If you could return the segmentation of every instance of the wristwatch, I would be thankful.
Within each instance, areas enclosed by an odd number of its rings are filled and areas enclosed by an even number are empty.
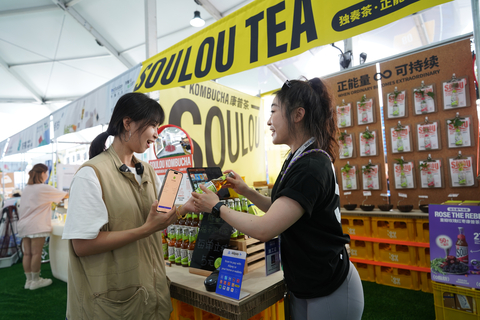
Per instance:
[[[212,214],[215,218],[219,218],[220,216],[220,210],[221,206],[226,205],[222,202],[218,202],[212,209]]]

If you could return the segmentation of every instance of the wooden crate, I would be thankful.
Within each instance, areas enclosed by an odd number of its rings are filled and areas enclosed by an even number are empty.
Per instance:
[[[230,240],[230,246],[237,247],[236,251],[237,250],[246,252],[247,256],[245,265],[244,274],[246,274],[258,268],[265,266],[265,243],[253,238],[249,238],[244,240],[242,239]]]

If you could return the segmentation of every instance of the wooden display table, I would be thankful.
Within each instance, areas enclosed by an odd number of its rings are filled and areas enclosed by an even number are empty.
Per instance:
[[[429,214],[421,211],[422,210],[415,209],[409,212],[402,212],[397,209],[393,209],[390,211],[381,211],[380,209],[376,208],[371,211],[365,211],[358,208],[354,210],[347,210],[342,207],[341,210],[342,217],[343,215],[352,216],[364,216],[387,217],[405,218],[418,219],[428,219]]]
[[[236,300],[210,292],[206,291],[204,284],[205,277],[190,273],[188,269],[180,266],[173,266],[171,267],[166,267],[167,275],[171,281],[170,292],[172,298],[186,303],[195,307],[220,316],[227,319],[242,320],[247,319],[255,315],[269,307],[284,297],[285,287],[282,270],[267,277],[263,268],[259,268],[244,275],[242,286],[242,292],[246,292],[250,295],[240,300]]]

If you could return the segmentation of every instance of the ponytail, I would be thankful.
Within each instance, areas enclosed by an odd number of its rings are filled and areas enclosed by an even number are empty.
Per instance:
[[[107,131],[100,133],[91,143],[89,151],[89,159],[91,159],[106,150],[106,142],[107,138],[111,135]]]

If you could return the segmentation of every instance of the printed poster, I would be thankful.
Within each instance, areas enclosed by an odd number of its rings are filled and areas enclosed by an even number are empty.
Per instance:
[[[376,130],[371,132],[373,136],[374,137],[367,139],[363,136],[363,133],[360,133],[360,156],[376,156],[377,154],[376,141]]]
[[[340,159],[352,158],[353,156],[354,149],[353,144],[353,138],[351,134],[349,134],[344,136],[344,140],[339,140],[340,146],[340,153],[339,155]]]
[[[420,165],[425,163],[429,166],[420,169],[421,188],[442,188],[442,179],[441,172],[442,168],[441,164],[441,160],[437,160],[433,161],[419,161]]]
[[[395,98],[395,93],[389,93],[388,96],[387,114],[387,118],[405,117],[406,113],[406,91],[400,91]]]
[[[403,165],[403,169],[400,164],[396,163],[394,164],[395,180],[395,188],[398,189],[410,189],[415,187],[414,184],[414,166],[413,162],[405,162]]]
[[[480,206],[435,205],[429,204],[429,210],[430,238],[431,280],[434,281],[464,287],[480,289],[480,283]]]
[[[459,127],[455,127],[453,123],[449,120],[447,120],[448,147],[451,148],[463,147],[467,147],[472,145],[472,141],[470,135],[471,117],[465,117],[459,119],[464,122]]]
[[[417,140],[419,151],[438,150],[439,148],[438,122],[427,124],[417,124]]]
[[[360,101],[357,101],[357,115],[358,123],[359,125],[372,123],[374,122],[374,118],[373,99],[371,98],[367,99],[363,105]]]
[[[369,173],[365,172],[363,174],[363,189],[366,190],[379,190],[380,188],[380,182],[378,172],[379,174],[379,169],[378,165],[374,165]],[[367,166],[362,166],[362,170],[363,169]]]
[[[392,152],[395,153],[408,152],[412,151],[412,147],[410,141],[410,126],[408,125],[403,129],[398,131],[394,128],[390,128],[391,132]]]
[[[337,123],[339,128],[348,127],[352,126],[352,120],[351,105],[349,102],[348,104],[336,107],[337,113]]]
[[[16,134],[10,138],[7,148],[5,152],[5,156],[21,153],[25,153],[31,149],[50,144],[50,116],[48,116],[31,126]]]
[[[356,167],[352,166],[348,173],[348,174],[345,172],[341,172],[342,178],[342,186],[343,190],[354,190],[358,189],[357,181],[356,176],[357,178],[356,171]]]
[[[430,93],[434,93],[433,85],[429,85],[422,88],[418,88],[413,90],[414,100],[414,104],[415,114],[420,115],[418,114],[423,114],[435,112],[435,102],[433,98],[427,94]]]
[[[475,185],[475,179],[473,163],[474,164],[472,157],[467,157],[464,159],[449,159],[449,168],[451,180],[452,187],[456,187],[473,186]]]
[[[443,82],[443,93],[444,109],[447,110],[464,107],[467,107],[466,90],[467,81],[466,77],[461,79],[457,79],[457,81],[449,82]]]

